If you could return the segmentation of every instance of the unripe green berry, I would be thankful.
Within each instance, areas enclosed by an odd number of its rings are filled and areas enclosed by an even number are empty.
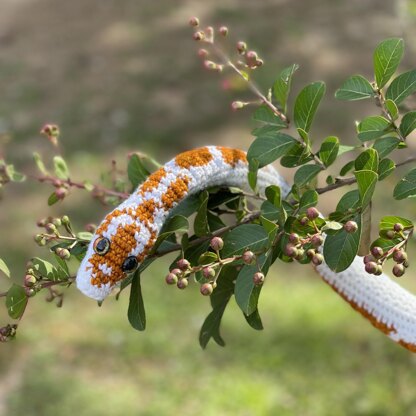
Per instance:
[[[52,222],[56,227],[58,227],[62,225],[62,222],[60,218],[54,218]]]
[[[185,289],[188,285],[189,284],[188,279],[184,278],[180,278],[182,279],[179,279],[177,283],[177,287],[180,289]]]
[[[324,240],[322,236],[320,234],[316,234],[314,235],[313,235],[310,242],[314,247],[318,247],[322,245]]]
[[[404,268],[403,264],[395,264],[393,268],[393,272],[394,276],[399,277],[403,276],[403,275],[405,272],[405,266]]]
[[[200,292],[203,296],[207,296],[211,295],[214,289],[213,288],[212,284],[208,283],[203,283],[200,288]]]
[[[176,274],[170,273],[165,277],[165,280],[168,285],[172,285],[177,284],[178,280],[178,278]]]
[[[407,260],[402,263],[405,268],[408,268],[410,264],[409,263]]]
[[[44,235],[38,234],[37,234],[37,236],[36,234],[34,238],[35,242],[39,243],[44,237],[42,236]]]
[[[63,215],[65,216],[62,216],[61,221],[63,225],[68,225],[70,222],[69,217],[67,215]]]
[[[301,260],[303,258],[305,254],[305,250],[302,248],[298,248],[297,250],[297,254],[295,258],[297,260]]]
[[[256,255],[251,251],[247,251],[243,253],[242,258],[243,262],[247,265],[252,265],[256,260]]]
[[[260,286],[264,283],[265,277],[263,273],[261,272],[256,272],[253,277],[253,281],[254,285],[259,286]]]
[[[377,266],[377,269],[375,273],[373,273],[377,276],[381,275],[383,273],[383,269],[381,265],[379,263]]]
[[[386,235],[386,238],[391,239],[395,238],[396,234],[395,231],[391,230],[388,230],[385,235]]]
[[[407,259],[407,253],[402,250],[398,250],[393,252],[393,259],[395,262],[400,264],[401,263],[405,262]]]
[[[370,274],[375,274],[377,271],[378,270],[377,263],[371,261],[365,264],[365,271]]]
[[[177,261],[177,265],[180,270],[184,271],[188,270],[190,266],[190,262],[186,259],[182,259],[184,258],[181,259]]]
[[[203,276],[207,279],[211,279],[214,278],[216,274],[215,269],[209,266],[202,268],[202,272]]]
[[[222,249],[224,245],[224,241],[219,237],[213,237],[210,243],[211,248],[215,251],[217,251],[222,250]]]
[[[350,221],[352,220],[348,221],[344,224],[344,230],[348,233],[355,233],[358,229],[358,224],[354,221]]]
[[[45,228],[48,233],[53,233],[57,232],[57,228],[56,227],[53,223],[49,222],[51,223],[46,224]]]
[[[322,264],[324,259],[322,255],[318,253],[316,254],[312,257],[312,263],[317,266]]]
[[[309,220],[313,220],[319,217],[319,213],[317,209],[313,207],[307,208],[306,215]]]
[[[382,248],[377,246],[374,246],[371,250],[371,254],[373,255],[375,259],[380,259],[384,254],[384,252]]]
[[[403,231],[404,227],[401,223],[395,223],[393,227],[393,230],[397,232],[399,232]]]
[[[25,276],[24,281],[24,285],[27,287],[31,287],[35,285],[37,281],[36,277],[32,275],[29,274]]]
[[[309,223],[309,219],[305,216],[306,217],[302,217],[299,221],[302,226],[304,226],[308,224]]]

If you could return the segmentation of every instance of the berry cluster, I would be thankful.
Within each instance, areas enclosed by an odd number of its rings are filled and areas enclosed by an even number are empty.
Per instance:
[[[392,259],[396,263],[391,270],[394,276],[399,277],[403,276],[407,267],[409,267],[408,256],[406,250],[408,239],[412,232],[411,230],[408,234],[404,234],[404,226],[399,223],[395,223],[392,229],[385,232],[386,238],[392,240],[399,239],[399,242],[392,247],[384,250],[382,247],[375,245],[371,248],[371,253],[363,257],[363,261],[365,265],[365,269],[368,274],[381,275],[383,271],[383,266],[387,259]]]

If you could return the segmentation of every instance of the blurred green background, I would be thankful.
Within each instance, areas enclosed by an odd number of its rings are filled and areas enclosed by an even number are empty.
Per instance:
[[[406,56],[401,69],[413,68],[416,55],[416,1],[267,0],[151,1],[139,0],[0,0],[0,153],[24,170],[34,172],[30,156],[35,149],[48,158],[52,153],[49,143],[37,133],[45,122],[59,123],[62,131],[61,145],[75,179],[97,180],[113,158],[124,168],[128,151],[144,150],[163,162],[182,150],[205,144],[223,144],[247,148],[251,140],[249,111],[234,113],[228,110],[232,99],[250,97],[245,91],[222,91],[222,78],[202,70],[187,22],[190,15],[198,15],[205,24],[228,24],[231,38],[246,40],[267,62],[256,74],[259,84],[266,89],[280,69],[295,62],[301,65],[294,82],[294,96],[305,83],[322,78],[327,84],[327,91],[311,135],[318,141],[333,133],[349,144],[355,141],[355,120],[378,112],[372,102],[344,103],[332,99],[335,90],[350,74],[359,73],[372,78],[372,51],[380,40],[396,35],[406,38]],[[183,293],[166,286],[163,280],[170,258],[156,263],[144,274],[143,285],[149,328],[142,334],[131,329],[126,319],[127,296],[116,302],[110,298],[99,310],[93,302],[70,289],[62,310],[44,302],[41,295],[31,301],[15,341],[0,347],[0,415],[88,415],[416,415],[416,356],[398,346],[374,329],[305,267],[277,265],[270,273],[259,304],[266,330],[258,334],[248,327],[235,304],[230,306],[224,318],[223,333],[227,343],[225,350],[211,343],[204,352],[197,343],[198,330],[210,308],[194,284]],[[26,259],[41,252],[32,242],[36,220],[47,215],[71,214],[79,227],[88,222],[98,223],[107,210],[81,191],[49,210],[45,202],[52,189],[26,184],[7,187],[0,201],[0,256],[8,261],[15,280],[22,281]],[[388,193],[379,188],[374,221],[384,214],[398,213],[415,219],[413,205],[392,203]],[[414,271],[401,280],[416,291]],[[385,189],[394,185],[400,172],[379,186]],[[338,194],[323,198],[323,210],[336,200]],[[0,284],[3,291],[9,283],[3,279]],[[9,320],[1,310],[3,324]],[[294,172],[285,170],[288,180]]]

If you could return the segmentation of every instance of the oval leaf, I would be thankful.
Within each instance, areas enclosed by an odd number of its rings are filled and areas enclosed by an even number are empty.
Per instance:
[[[404,52],[404,44],[403,39],[397,38],[383,40],[376,48],[374,54],[374,69],[377,86],[381,89],[389,80],[396,71]]]
[[[374,91],[369,81],[360,75],[354,75],[347,79],[342,85],[335,93],[335,97],[340,100],[346,100],[351,101],[364,99],[372,97],[375,95]]]
[[[411,94],[416,91],[416,70],[411,70],[400,75],[394,79],[388,88],[386,94],[386,98],[394,101],[397,105],[401,103],[406,98]]]
[[[412,111],[405,114],[400,124],[400,133],[405,137],[409,135],[416,127],[416,111]]]
[[[14,319],[19,319],[23,314],[28,301],[25,291],[23,287],[15,284],[7,291],[6,301],[6,305],[8,312],[9,316]]]

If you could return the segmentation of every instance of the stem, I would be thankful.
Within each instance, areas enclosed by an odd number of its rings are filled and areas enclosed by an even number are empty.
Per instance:
[[[45,288],[49,288],[56,285],[60,285],[64,284],[73,283],[75,280],[75,276],[72,276],[67,279],[68,280],[62,281],[48,281],[39,285],[41,289]],[[8,291],[5,292],[0,292],[0,297],[3,297],[7,296]]]

